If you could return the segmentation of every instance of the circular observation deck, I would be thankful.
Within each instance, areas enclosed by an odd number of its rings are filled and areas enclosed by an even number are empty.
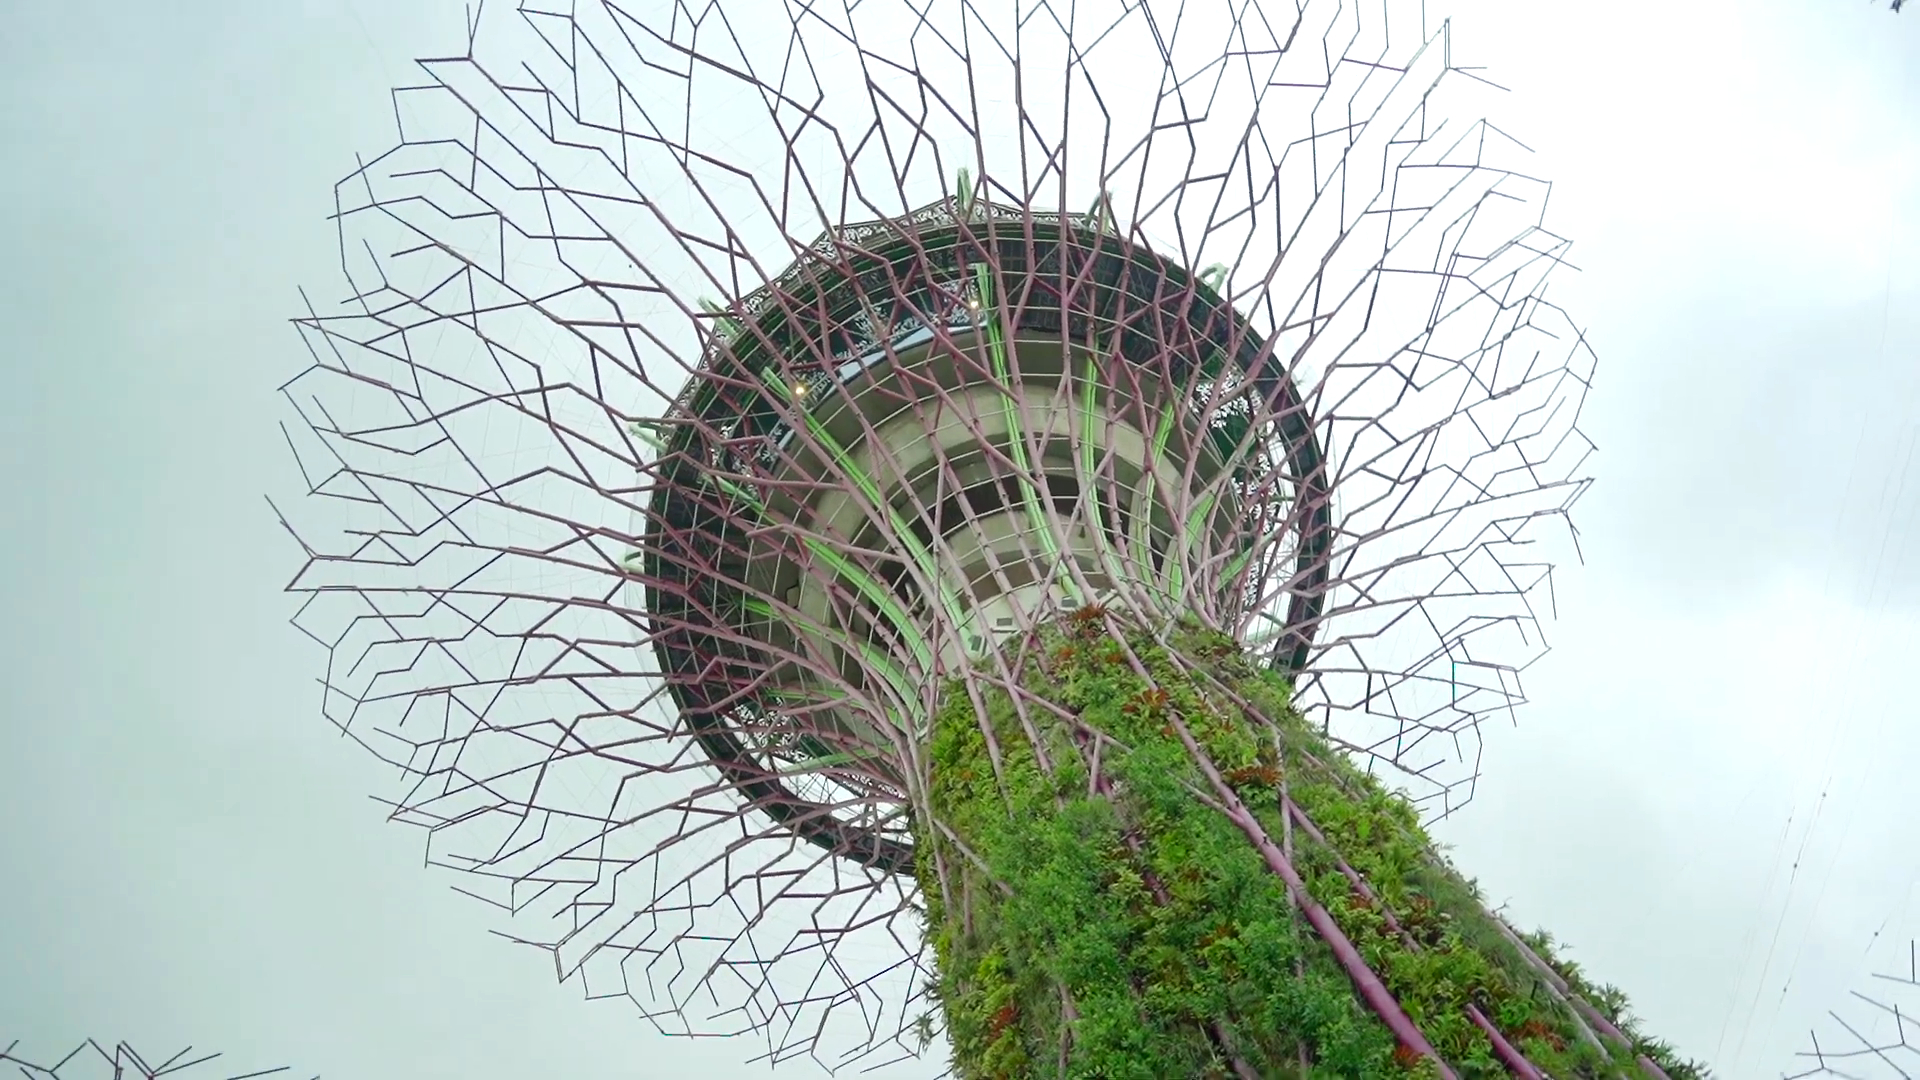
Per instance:
[[[700,367],[667,419],[660,471],[640,547],[654,647],[675,700],[711,759],[742,795],[808,841],[885,870],[912,867],[899,740],[918,736],[930,687],[1058,610],[1093,602],[1160,616],[1244,608],[1246,562],[1284,520],[1292,585],[1276,665],[1301,666],[1319,616],[1329,527],[1321,454],[1295,388],[1262,339],[1203,281],[1087,218],[941,203],[906,216],[827,232],[785,273],[719,318]]]

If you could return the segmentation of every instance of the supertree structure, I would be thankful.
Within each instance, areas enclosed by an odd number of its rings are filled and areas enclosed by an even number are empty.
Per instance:
[[[1865,987],[1853,990],[1817,1021],[1792,1067],[1781,1074],[1789,1080],[1817,1077],[1840,1077],[1854,1080],[1907,1079],[1920,1074],[1920,939],[1908,939],[1897,949],[1890,950]]]
[[[401,141],[338,186],[345,295],[300,320],[314,364],[289,384],[290,435],[317,501],[301,523],[300,626],[327,648],[326,715],[399,771],[392,816],[429,830],[429,854],[595,996],[625,996],[671,1033],[761,1035],[767,1059],[870,1065],[924,1051],[944,1031],[959,1076],[1693,1075],[1624,1020],[1624,1002],[1488,911],[1421,830],[1471,796],[1482,723],[1516,707],[1589,445],[1575,427],[1593,356],[1544,287],[1568,246],[1540,225],[1548,185],[1516,169],[1523,147],[1467,113],[1490,85],[1452,62],[1447,29],[1414,5],[864,3],[832,5],[573,4],[475,16],[462,55],[422,61],[423,83],[394,92]]]
[[[59,1058],[25,1057],[17,1040],[0,1047],[0,1066],[30,1080],[184,1080],[250,1080],[260,1077],[288,1075],[290,1070],[285,1066],[242,1073],[231,1073],[215,1064],[222,1055],[216,1052],[196,1051],[190,1047],[161,1058],[149,1058],[122,1041],[110,1047],[90,1038]]]

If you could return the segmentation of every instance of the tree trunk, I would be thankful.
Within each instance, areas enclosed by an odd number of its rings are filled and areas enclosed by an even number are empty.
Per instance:
[[[1229,638],[1187,626],[1157,640],[1092,607],[1038,633],[947,690],[930,739],[927,811],[920,815],[918,867],[957,1075],[968,1080],[1068,1077],[1153,1080],[1195,1077],[1640,1076],[1635,1054],[1650,1051],[1677,1077],[1702,1075],[1626,1033],[1598,1034],[1580,1012],[1585,984],[1514,937],[1434,851],[1411,805],[1347,763],[1289,707],[1287,682],[1250,664]]]

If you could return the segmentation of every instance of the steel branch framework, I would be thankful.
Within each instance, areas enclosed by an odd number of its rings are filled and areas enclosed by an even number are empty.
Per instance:
[[[1544,288],[1568,245],[1540,226],[1548,185],[1517,169],[1525,149],[1475,114],[1490,85],[1452,62],[1448,33],[1413,2],[1377,5],[868,3],[757,7],[750,22],[715,5],[584,3],[477,14],[462,54],[422,61],[423,83],[393,92],[400,141],[336,188],[344,292],[299,319],[313,365],[287,385],[288,435],[314,495],[288,522],[305,551],[298,625],[326,649],[325,715],[398,771],[392,816],[428,830],[430,855],[597,996],[628,996],[665,1031],[761,1034],[771,1060],[810,1055],[830,1067],[918,1052],[933,1035],[913,850],[929,831],[924,736],[952,678],[1013,686],[1021,644],[1068,609],[1123,611],[1134,626],[1188,619],[1231,637],[1292,682],[1294,705],[1339,749],[1443,815],[1471,797],[1482,723],[1522,703],[1518,674],[1545,649],[1538,626],[1590,446],[1575,427],[1594,357]]]
[[[213,1063],[223,1055],[185,1049],[161,1059],[148,1058],[123,1041],[109,1048],[95,1040],[89,1039],[58,1059],[30,1059],[16,1055],[20,1044],[14,1041],[0,1050],[0,1065],[19,1072],[25,1080],[159,1080],[166,1077],[181,1080],[213,1080],[216,1076],[229,1080],[246,1080],[289,1073],[287,1066],[238,1074],[227,1073]]]
[[[1808,1049],[1799,1052],[1794,1069],[1782,1074],[1790,1080],[1826,1076],[1865,1080],[1881,1078],[1908,1080],[1920,1075],[1920,941],[1910,939],[1884,970],[1875,971],[1868,988],[1850,991],[1849,999],[1830,1011],[1808,1035]]]

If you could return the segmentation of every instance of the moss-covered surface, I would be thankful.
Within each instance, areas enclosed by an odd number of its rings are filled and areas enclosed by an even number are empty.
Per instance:
[[[1469,883],[1437,856],[1410,804],[1343,760],[1290,709],[1285,681],[1248,663],[1232,640],[1193,628],[1175,630],[1164,647],[1144,633],[1113,639],[1104,613],[1088,609],[1037,635],[1022,679],[1026,718],[1005,690],[986,692],[983,710],[960,681],[949,686],[930,739],[928,802],[938,828],[920,828],[918,866],[957,1074],[967,1080],[1069,1077],[1111,1080],[1232,1076],[1234,1057],[1261,1077],[1365,1078],[1436,1075],[1431,1064],[1397,1045],[1243,832],[1204,797],[1209,783],[1179,738],[1174,721],[1184,724],[1276,843],[1284,838],[1280,784],[1333,849],[1294,831],[1291,860],[1308,887],[1442,1056],[1463,1077],[1508,1075],[1466,1009],[1476,1004],[1533,1063],[1556,1078],[1638,1075],[1625,1048],[1598,1049],[1581,1034],[1570,1012],[1503,934]],[[1654,1044],[1643,1047],[1676,1080],[1704,1075]],[[1591,988],[1566,964],[1557,967],[1618,1020],[1619,995]],[[1337,862],[1335,852],[1372,887],[1374,902],[1359,898]],[[1388,911],[1420,947],[1410,949],[1387,923]]]

